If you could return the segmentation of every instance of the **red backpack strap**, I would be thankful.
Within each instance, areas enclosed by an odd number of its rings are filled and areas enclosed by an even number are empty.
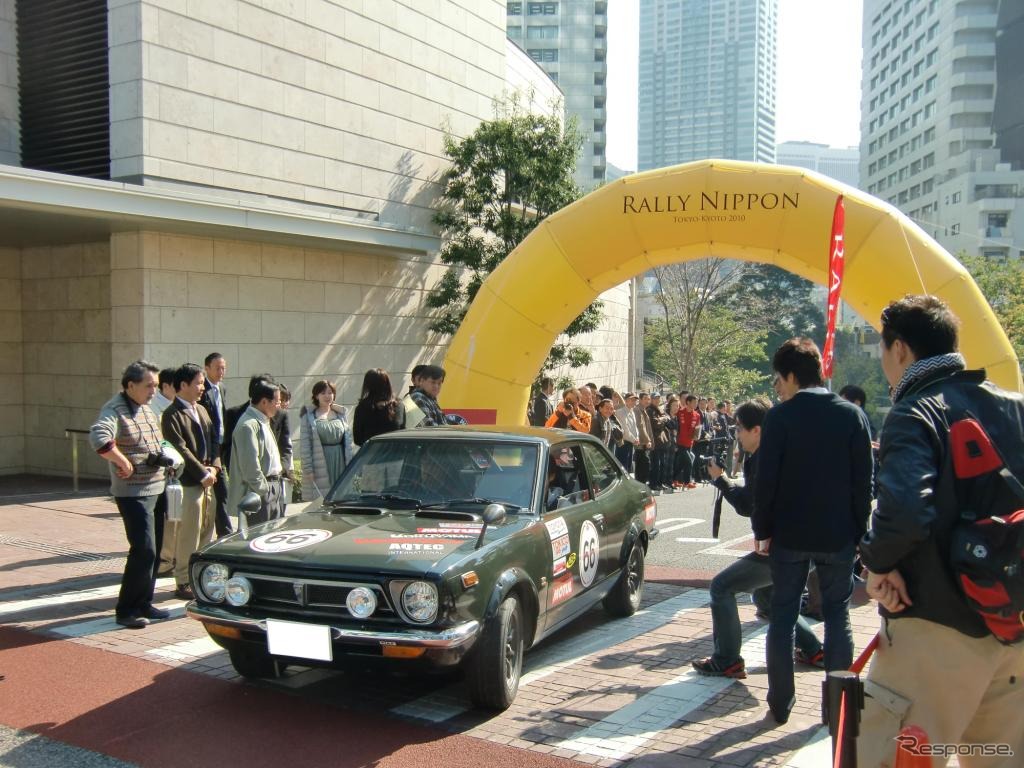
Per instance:
[[[977,420],[969,416],[952,423],[949,434],[949,445],[952,453],[953,465],[956,478],[962,480],[974,478],[1000,469],[1004,464],[988,435]]]

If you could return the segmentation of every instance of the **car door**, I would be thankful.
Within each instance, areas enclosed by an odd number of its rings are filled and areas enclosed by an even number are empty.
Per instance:
[[[602,521],[594,504],[585,468],[581,444],[577,442],[555,444],[549,451],[548,474],[544,497],[544,522],[550,545],[551,571],[546,595],[547,627],[560,623],[585,610],[593,603],[588,594],[602,579],[602,569],[608,568],[601,555]]]
[[[599,444],[583,443],[582,450],[590,495],[590,518],[599,524],[601,565],[598,574],[601,579],[616,573],[620,565],[622,545],[632,514],[643,494],[637,491],[637,500],[628,498],[629,489],[620,465]]]

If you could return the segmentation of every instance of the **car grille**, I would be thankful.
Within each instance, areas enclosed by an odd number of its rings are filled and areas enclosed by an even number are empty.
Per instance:
[[[236,573],[249,579],[253,587],[253,594],[249,606],[279,611],[283,610],[315,613],[345,617],[351,617],[346,605],[347,596],[352,589],[362,586],[372,589],[377,596],[378,606],[374,615],[381,617],[394,616],[394,610],[381,586],[375,583],[335,582],[325,580],[285,577],[246,573]]]

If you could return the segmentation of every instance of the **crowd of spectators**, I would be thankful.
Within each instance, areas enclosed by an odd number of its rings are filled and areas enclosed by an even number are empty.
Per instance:
[[[553,379],[544,377],[528,409],[528,421],[533,426],[568,429],[594,435],[610,449],[625,469],[639,481],[647,483],[653,492],[670,492],[695,488],[698,482],[710,482],[709,466],[713,457],[731,472],[737,448],[736,425],[732,401],[696,395],[684,390],[678,393],[628,392],[621,394],[612,388],[591,383],[563,389],[560,399],[556,398]]]

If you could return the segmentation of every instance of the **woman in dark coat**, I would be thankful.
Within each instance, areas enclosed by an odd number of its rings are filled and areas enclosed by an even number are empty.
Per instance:
[[[402,402],[395,397],[388,374],[384,369],[370,369],[365,373],[361,396],[354,410],[353,438],[356,445],[360,446],[373,436],[404,428],[405,424],[405,412]]]

